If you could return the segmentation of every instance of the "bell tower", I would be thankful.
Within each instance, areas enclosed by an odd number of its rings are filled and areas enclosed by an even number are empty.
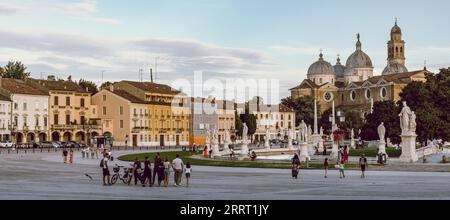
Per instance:
[[[405,52],[405,41],[403,41],[401,28],[397,25],[397,20],[396,18],[395,23],[395,24],[391,31],[391,38],[389,42],[387,43],[388,45],[388,63],[392,64],[393,63],[399,63],[403,65],[405,65],[405,59],[406,61]]]

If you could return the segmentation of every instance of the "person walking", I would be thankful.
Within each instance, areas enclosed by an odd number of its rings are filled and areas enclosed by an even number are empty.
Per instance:
[[[295,154],[292,160],[292,176],[293,178],[298,179],[299,170],[301,163],[300,165],[300,160],[298,155],[296,154]]]
[[[152,185],[153,185],[156,179],[157,178],[155,178],[158,173],[159,173],[159,169],[160,165],[162,162],[162,160],[159,152],[157,153],[156,154],[154,159],[153,176],[152,180]],[[164,174],[164,171],[163,172]]]
[[[133,165],[133,173],[134,177],[135,185],[137,185],[137,183],[140,178],[140,174],[139,172],[141,168],[141,163],[137,157],[136,156],[135,161]]]
[[[365,178],[365,172],[367,165],[367,159],[364,154],[362,154],[359,160],[359,164],[361,171],[361,178]]]
[[[67,163],[68,153],[67,149],[65,147],[62,152],[63,158],[63,162],[66,163]]]
[[[343,178],[345,178],[345,174],[344,172],[345,170],[344,161],[339,161],[338,163],[338,167],[340,175],[341,180]]]
[[[205,145],[203,153],[205,158],[208,158],[209,152],[208,147]]]
[[[148,161],[148,156],[146,156],[144,162],[144,170],[142,179],[142,183],[143,187],[145,187],[148,179],[149,186],[151,187],[152,185],[152,179],[151,164],[149,160]]]
[[[191,175],[192,170],[190,162],[187,162],[185,170],[186,182],[186,187],[189,187],[189,182]]]
[[[74,152],[73,148],[70,148],[70,157],[69,162],[72,164],[74,160]]]
[[[170,170],[171,168],[171,164],[167,158],[166,157],[164,164],[163,162],[164,170],[164,186],[167,187],[168,187],[169,180]]]
[[[177,154],[175,159],[172,162],[172,167],[174,171],[174,186],[181,186],[181,177],[183,172],[184,166],[183,162],[180,158],[179,154]]]
[[[324,178],[327,178],[327,174],[329,169],[329,163],[328,158],[325,158],[324,163],[324,169],[325,175],[324,173]]]
[[[105,155],[103,159],[101,161],[100,166],[102,167],[103,179],[103,184],[104,186],[108,185],[112,185],[110,183],[110,173],[108,165],[108,160],[109,162],[108,156]]]
[[[344,162],[348,162],[348,149],[349,149],[347,145],[345,145],[343,149],[343,158]]]

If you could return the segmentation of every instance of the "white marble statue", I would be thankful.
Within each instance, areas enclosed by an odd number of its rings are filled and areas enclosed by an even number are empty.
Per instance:
[[[417,125],[416,122],[416,115],[414,111],[413,111],[411,115],[410,122],[410,132],[415,134]]]
[[[247,143],[248,139],[248,128],[246,122],[245,124],[244,122],[243,127],[242,139],[244,143]]]
[[[312,129],[311,125],[308,125],[307,130],[307,141],[309,144],[312,140]]]
[[[385,143],[385,135],[386,129],[384,125],[384,122],[381,122],[381,123],[378,127],[377,129],[380,142]]]
[[[402,135],[405,135],[411,133],[411,126],[410,121],[412,113],[411,109],[408,107],[406,102],[403,102],[403,107],[400,114],[399,113],[400,121],[400,126],[402,131]]]
[[[320,134],[321,138],[322,138],[324,134],[323,131],[324,131],[323,127],[320,127]]]
[[[265,139],[265,146],[266,148],[270,148],[270,137],[269,130],[270,129],[266,128]]]
[[[306,142],[307,126],[305,122],[303,121],[305,120],[302,120],[299,127],[300,131],[300,142]]]

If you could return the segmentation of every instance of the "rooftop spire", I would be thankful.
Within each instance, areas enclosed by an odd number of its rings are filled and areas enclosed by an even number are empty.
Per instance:
[[[357,33],[357,41],[356,46],[357,50],[361,50],[362,45],[360,41],[360,35],[361,34]]]
[[[323,61],[323,51],[321,48],[320,51],[319,58],[320,56],[319,60],[322,61]]]
[[[340,65],[341,64],[340,59],[340,54],[337,54],[337,65]]]

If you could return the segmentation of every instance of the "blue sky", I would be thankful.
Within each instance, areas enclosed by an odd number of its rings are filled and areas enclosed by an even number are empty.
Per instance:
[[[12,1],[0,0],[0,64],[4,64],[9,60],[21,60],[28,66],[34,76],[54,74],[63,78],[71,75],[75,78],[83,77],[100,83],[100,71],[106,70],[105,78],[112,80],[128,79],[137,80],[139,68],[148,69],[154,65],[154,58],[159,57],[159,79],[163,82],[182,77],[190,78],[194,71],[204,70],[206,77],[222,77],[275,78],[280,79],[284,96],[288,94],[288,89],[301,82],[305,77],[309,65],[318,59],[319,49],[323,49],[326,59],[334,64],[338,53],[344,62],[355,49],[356,33],[360,32],[364,51],[371,57],[375,67],[375,74],[380,74],[386,63],[386,44],[396,16],[399,20],[406,43],[407,67],[411,70],[423,68],[424,59],[431,70],[450,66],[450,15],[448,11],[450,2],[445,0],[405,1],[379,0],[375,1],[335,0],[312,1],[290,0],[158,0],[99,0],[95,1],[85,0],[18,0]]]

